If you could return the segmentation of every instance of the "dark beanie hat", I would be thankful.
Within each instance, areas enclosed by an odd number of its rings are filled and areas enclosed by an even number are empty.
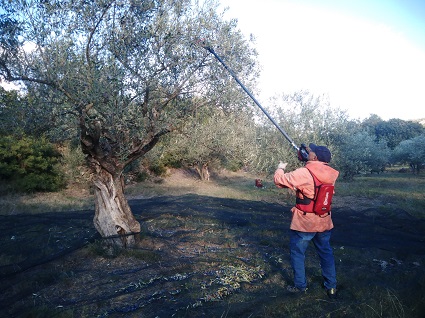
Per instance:
[[[309,147],[316,155],[319,161],[329,163],[331,160],[331,153],[329,149],[327,147],[323,146],[318,146],[310,142]]]

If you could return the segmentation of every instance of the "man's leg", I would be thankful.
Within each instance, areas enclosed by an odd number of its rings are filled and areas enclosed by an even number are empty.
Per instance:
[[[297,289],[303,290],[307,288],[307,284],[305,272],[305,252],[308,246],[310,240],[311,240],[315,233],[305,233],[291,230],[290,235],[290,248],[291,264],[293,269],[294,275],[294,284]]]
[[[322,271],[322,275],[324,279],[324,285],[327,290],[329,290],[336,287],[337,284],[336,275],[335,263],[332,248],[330,244],[331,231],[321,232],[317,233],[313,239],[313,242],[320,258],[321,269]]]

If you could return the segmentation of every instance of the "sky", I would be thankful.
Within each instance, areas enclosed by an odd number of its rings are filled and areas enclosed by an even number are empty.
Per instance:
[[[238,26],[245,36],[252,34],[257,38],[255,46],[259,54],[259,62],[262,68],[261,76],[258,80],[260,93],[256,97],[265,108],[267,100],[271,97],[283,93],[289,93],[300,90],[308,90],[315,94],[326,94],[329,98],[331,106],[346,110],[351,119],[364,119],[375,113],[384,120],[395,118],[406,120],[425,119],[425,1],[421,0],[255,0],[220,0],[221,6],[229,8],[225,16],[226,19],[234,18],[238,19]]]

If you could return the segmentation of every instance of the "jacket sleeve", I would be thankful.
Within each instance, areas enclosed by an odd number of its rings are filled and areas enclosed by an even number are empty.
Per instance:
[[[286,173],[281,169],[277,169],[274,175],[274,182],[277,187],[282,188],[289,188],[293,190],[299,190],[308,197],[314,196],[314,183],[313,178],[306,168],[299,168],[291,172]]]
[[[277,169],[275,172],[274,177],[274,181],[275,185],[279,188],[294,188],[292,184],[290,184],[285,175],[285,173],[283,169]]]

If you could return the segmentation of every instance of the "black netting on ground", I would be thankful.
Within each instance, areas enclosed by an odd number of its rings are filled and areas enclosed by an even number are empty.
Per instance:
[[[94,240],[97,234],[92,221],[93,215],[93,211],[79,211],[77,212],[65,212],[38,214],[36,215],[28,214],[0,216],[0,244],[1,248],[0,269],[0,278],[6,276],[24,271],[34,266],[48,262],[82,247],[89,242]]]
[[[318,260],[312,245],[308,251],[306,265],[310,293],[302,296],[302,307],[285,290],[292,280],[288,244],[288,230],[290,222],[290,207],[265,202],[215,198],[195,195],[177,197],[163,197],[130,201],[133,212],[142,225],[141,243],[139,247],[113,257],[93,252],[102,241],[96,234],[92,221],[93,211],[51,213],[40,215],[3,216],[1,226],[2,252],[0,314],[12,317],[46,316],[51,317],[298,317],[327,316],[330,312],[332,317],[356,317],[360,311],[364,317],[373,317],[379,309],[382,316],[419,317],[425,312],[425,254],[425,222],[411,217],[403,212],[388,215],[378,210],[334,209],[334,224],[333,243],[341,294],[339,302],[329,302],[322,288],[322,279]]]

